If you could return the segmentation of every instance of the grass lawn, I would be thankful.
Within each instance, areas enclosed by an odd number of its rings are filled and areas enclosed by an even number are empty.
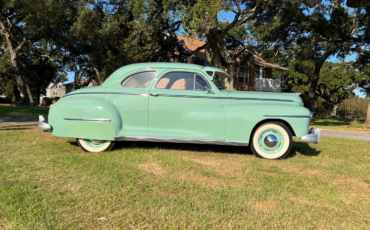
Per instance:
[[[39,115],[43,115],[47,118],[48,111],[47,107],[24,106],[19,106],[13,107],[8,104],[0,104],[0,118],[5,119],[35,119],[37,120]]]
[[[340,139],[322,138],[320,145],[309,145],[295,139],[292,153],[288,159],[277,161],[262,160],[254,157],[247,148],[199,145],[149,143],[121,143],[113,152],[95,153],[84,153],[77,145],[75,139],[54,137],[50,133],[38,131],[35,125],[0,125],[0,229],[156,229],[246,229],[265,228],[290,229],[369,229],[370,222],[370,143]]]
[[[350,132],[359,132],[370,133],[370,124],[365,124],[362,122],[357,122],[345,120],[329,119],[315,119],[311,121],[310,126],[310,127],[326,129],[327,130],[345,131]]]

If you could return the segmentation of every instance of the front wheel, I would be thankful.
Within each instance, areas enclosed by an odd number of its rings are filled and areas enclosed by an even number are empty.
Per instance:
[[[269,122],[261,125],[256,129],[253,135],[251,143],[251,149],[255,156],[262,158],[271,159],[280,159],[286,157],[289,153],[292,147],[292,136],[291,132],[287,126],[280,122]]]
[[[77,137],[77,142],[80,147],[85,151],[90,152],[97,152],[108,151],[112,149],[114,145],[115,142],[111,141],[100,140],[84,139],[78,139]]]

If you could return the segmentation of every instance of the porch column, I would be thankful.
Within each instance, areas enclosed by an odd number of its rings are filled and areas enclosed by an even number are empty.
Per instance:
[[[263,72],[264,68],[265,67],[261,66],[260,67],[259,79],[261,87],[261,91],[262,91],[263,85]]]
[[[279,70],[279,73],[278,78],[281,83],[281,70]]]

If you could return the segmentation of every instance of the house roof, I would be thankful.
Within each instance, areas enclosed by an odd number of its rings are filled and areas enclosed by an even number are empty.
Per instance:
[[[259,56],[255,54],[253,54],[253,59],[255,60],[252,62],[258,65],[261,65],[265,67],[276,68],[274,69],[288,70],[288,68],[283,67],[276,64],[270,63],[264,60]]]
[[[194,51],[198,48],[204,45],[207,42],[202,41],[198,39],[188,37],[177,35],[177,37],[179,41],[184,47],[190,51]],[[204,52],[204,49],[203,49],[199,52]]]
[[[177,35],[177,37],[179,41],[188,51],[193,52],[193,51],[207,43],[198,39],[183,36]],[[287,70],[287,68],[277,65],[278,64],[269,63],[257,55],[253,53],[253,59],[252,63],[262,66],[267,67],[284,70]],[[233,55],[239,55],[239,51],[244,52],[250,52],[248,51],[241,51],[242,47],[238,47],[237,49],[233,50],[229,50],[229,53]],[[197,56],[205,57],[204,56],[204,49],[203,49],[199,51]]]
[[[47,89],[58,88],[62,87],[63,85],[63,83],[61,82],[52,82],[48,85]]]

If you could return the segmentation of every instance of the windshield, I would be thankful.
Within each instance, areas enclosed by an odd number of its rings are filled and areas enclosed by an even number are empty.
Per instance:
[[[223,83],[223,79],[231,77],[229,75],[223,72],[215,72],[213,77],[213,81],[218,88],[219,89],[221,90],[226,89],[226,88]]]

